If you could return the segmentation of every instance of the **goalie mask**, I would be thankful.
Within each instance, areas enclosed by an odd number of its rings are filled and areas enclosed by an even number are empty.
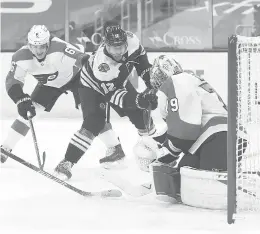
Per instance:
[[[176,60],[171,57],[165,56],[166,55],[162,55],[157,58],[156,58],[150,71],[151,83],[152,87],[155,89],[159,89],[164,82],[173,75],[175,75],[179,74],[183,72],[183,70],[181,66]]]
[[[47,53],[49,47],[50,41],[50,33],[46,27],[47,26],[41,25],[34,25],[30,30],[27,37],[28,42],[28,46],[33,55],[39,60],[40,60],[44,59]]]

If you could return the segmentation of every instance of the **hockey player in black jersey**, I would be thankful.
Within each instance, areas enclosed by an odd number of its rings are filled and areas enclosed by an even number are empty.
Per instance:
[[[121,116],[128,116],[132,124],[137,128],[139,135],[145,135],[154,133],[155,128],[153,123],[149,125],[151,129],[147,129],[143,116],[147,109],[155,109],[157,106],[157,97],[149,88],[151,88],[149,71],[151,66],[149,62],[145,51],[138,38],[133,33],[125,31],[121,28],[119,24],[109,21],[104,26],[104,40],[100,47],[92,54],[81,70],[81,86],[79,90],[83,115],[83,122],[80,130],[74,134],[74,139],[69,143],[65,157],[58,165],[55,170],[62,177],[69,178],[72,176],[71,171],[72,166],[77,163],[90,146],[95,137],[99,135],[106,123],[106,107],[107,103]],[[125,157],[119,141],[115,142],[115,138],[109,135],[113,132],[108,130],[106,142],[113,141],[114,147],[114,151],[102,158],[99,163],[115,162]],[[128,79],[134,68],[136,69],[137,73],[144,81],[148,89],[142,93],[138,93],[130,83]]]

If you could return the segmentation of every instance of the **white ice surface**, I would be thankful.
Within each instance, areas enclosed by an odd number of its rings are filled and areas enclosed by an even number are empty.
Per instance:
[[[11,159],[0,167],[0,234],[13,233],[47,233],[123,233],[222,233],[243,233],[253,231],[258,234],[260,229],[259,219],[250,218],[243,220],[238,220],[235,225],[228,225],[226,221],[226,211],[213,211],[185,206],[164,203],[155,199],[153,194],[136,199],[126,196],[116,199],[107,199],[85,198],[31,170]],[[45,119],[34,122],[41,153],[44,149],[47,154],[45,170],[52,173],[54,168],[63,157],[70,138],[75,131],[80,128],[81,123],[79,119]],[[73,176],[70,183],[78,188],[88,191],[115,188],[113,185],[97,177],[94,172],[100,169],[98,160],[104,153],[104,147],[97,139],[90,150],[73,168]],[[125,118],[112,124],[119,135],[127,156],[128,169],[115,172],[135,185],[150,180],[149,174],[139,171],[133,159],[132,149],[138,137],[135,130]],[[37,161],[30,131],[26,138],[19,143],[14,151],[16,155],[36,165]],[[13,121],[8,120],[1,120],[1,143]]]

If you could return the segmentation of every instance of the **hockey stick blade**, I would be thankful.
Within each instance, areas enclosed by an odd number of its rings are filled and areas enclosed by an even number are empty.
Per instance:
[[[100,177],[116,186],[117,187],[127,194],[133,197],[141,197],[149,194],[153,191],[151,183],[147,183],[139,185],[133,185],[128,181],[121,178],[114,174],[113,172],[105,170],[103,170],[98,172],[97,172]]]
[[[42,170],[39,168],[28,162],[9,152],[8,152],[1,148],[1,153],[9,157],[27,167],[53,181],[67,188],[72,191],[77,193],[85,197],[100,197],[104,198],[109,197],[121,197],[122,195],[121,191],[115,189],[109,190],[105,190],[97,192],[91,192],[82,190],[75,187],[63,181],[47,172]]]

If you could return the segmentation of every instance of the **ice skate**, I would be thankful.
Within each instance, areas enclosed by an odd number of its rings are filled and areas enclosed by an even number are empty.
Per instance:
[[[54,171],[54,175],[58,178],[62,180],[69,180],[72,176],[71,169],[73,165],[70,161],[66,161],[64,158],[57,166]]]
[[[108,148],[106,152],[106,156],[103,158],[99,160],[100,164],[106,169],[121,169],[126,167],[124,163],[125,155],[125,154],[122,148],[121,144],[118,145],[113,147]]]
[[[1,163],[5,163],[8,158],[8,156],[7,156],[2,153],[1,153],[0,157],[2,157],[0,159]],[[0,146],[1,148],[2,149],[8,152],[11,152],[11,150],[3,147],[4,146]]]

